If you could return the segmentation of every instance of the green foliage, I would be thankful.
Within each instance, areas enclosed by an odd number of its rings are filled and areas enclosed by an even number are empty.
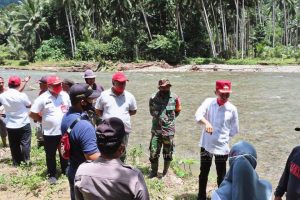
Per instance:
[[[192,174],[191,167],[191,165],[195,164],[199,161],[197,161],[193,159],[173,159],[173,161],[171,163],[171,167],[176,175],[179,177],[185,177]]]
[[[149,53],[154,57],[152,58],[157,58],[161,60],[165,60],[166,62],[174,64],[179,62],[181,58],[180,55],[180,51],[181,43],[182,43],[179,39],[176,32],[174,32],[168,31],[166,35],[156,35],[154,39],[148,43]]]
[[[106,43],[104,43],[98,40],[90,39],[86,41],[79,42],[77,46],[76,59],[83,60],[90,60],[97,61],[103,58],[110,60],[113,60],[122,59],[124,55],[125,49],[123,41],[119,38],[114,36],[111,40]]]
[[[19,66],[24,66],[29,65],[29,61],[27,60],[22,60],[20,61],[19,62]]]
[[[43,41],[41,46],[37,49],[35,57],[35,60],[41,61],[46,60],[53,60],[57,61],[66,59],[65,54],[65,45],[62,39],[54,37],[48,40]]]
[[[143,149],[141,145],[134,147],[130,149],[129,148],[128,154],[130,157],[131,161],[133,165],[138,165],[139,163],[139,161],[143,153]]]

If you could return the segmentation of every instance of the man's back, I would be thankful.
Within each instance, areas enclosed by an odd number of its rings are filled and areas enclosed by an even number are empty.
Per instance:
[[[149,197],[148,191],[143,177],[140,171],[125,165],[118,159],[107,160],[100,158],[93,162],[83,164],[78,168],[77,173],[75,179],[75,191],[76,199],[83,199],[87,200],[92,199],[107,199],[114,200],[120,199],[124,200],[135,199],[148,199]]]

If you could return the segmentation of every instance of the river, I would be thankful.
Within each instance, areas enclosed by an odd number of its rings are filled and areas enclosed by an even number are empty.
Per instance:
[[[132,93],[136,98],[138,105],[138,111],[136,115],[132,117],[132,121],[133,131],[130,137],[129,143],[131,147],[141,144],[144,150],[145,155],[148,154],[148,147],[150,138],[151,118],[149,113],[148,104],[149,98],[151,94],[157,91],[157,83],[160,78],[167,77],[172,83],[172,91],[181,97],[182,105],[182,111],[176,122],[176,149],[175,156],[178,158],[191,158],[199,160],[199,150],[198,143],[200,136],[200,126],[194,122],[194,113],[203,100],[207,97],[214,97],[214,92],[215,80],[220,79],[227,79],[232,81],[232,86],[233,92],[230,98],[231,102],[238,107],[240,123],[240,134],[232,139],[231,144],[242,139],[246,140],[255,145],[258,155],[258,163],[257,170],[260,176],[272,182],[274,188],[279,179],[285,164],[288,155],[294,146],[299,145],[299,132],[295,132],[294,128],[300,125],[300,95],[298,95],[300,83],[300,73],[265,73],[211,72],[160,73],[148,72],[126,72],[129,79],[126,89]],[[32,88],[38,88],[36,81],[43,75],[49,75],[54,73],[40,71],[2,70],[1,75],[6,79],[11,75],[18,75],[22,77],[30,75],[32,78],[29,84]],[[107,90],[111,85],[111,77],[112,73],[104,72],[97,72],[96,82],[102,84]],[[74,72],[59,72],[59,77],[72,79],[76,82],[83,82],[82,73]],[[27,86],[24,92],[28,94],[32,100],[37,96],[38,89],[34,90]],[[195,175],[199,172],[198,168],[200,164],[195,164]]]

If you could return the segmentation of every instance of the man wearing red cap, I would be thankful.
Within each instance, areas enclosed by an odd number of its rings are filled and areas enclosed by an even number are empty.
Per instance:
[[[104,120],[109,118],[114,117],[120,118],[123,122],[125,126],[125,130],[127,134],[126,137],[127,140],[126,145],[128,142],[128,137],[131,130],[130,116],[136,114],[137,108],[137,104],[134,96],[129,92],[125,90],[126,84],[128,80],[123,72],[116,72],[112,77],[112,88],[104,91],[101,95],[97,100],[95,106],[97,115],[101,117]],[[126,152],[120,160],[124,161],[126,156]]]
[[[39,121],[42,123],[44,142],[46,156],[47,172],[48,170],[49,182],[51,184],[56,184],[56,155],[57,147],[60,141],[61,137],[61,123],[63,115],[67,112],[71,104],[69,96],[66,92],[62,91],[62,81],[56,76],[49,76],[47,79],[47,84],[48,90],[42,94],[35,100],[33,105],[31,109],[30,116],[33,120]],[[60,161],[62,173],[64,174],[67,166],[67,161],[60,156]]]
[[[202,134],[199,145],[201,148],[201,155],[200,153],[201,160],[200,164],[199,187],[198,200],[206,200],[206,189],[208,178],[208,176],[212,162],[212,157],[215,156],[215,161],[217,173],[217,181],[218,187],[223,180],[226,173],[226,162],[228,158],[229,150],[229,142],[230,138],[237,134],[239,130],[237,109],[232,103],[228,101],[231,91],[231,82],[227,80],[217,80],[216,83],[216,88],[215,93],[218,98],[207,98],[196,111],[195,118],[197,122],[205,126],[202,131]]]
[[[3,105],[6,112],[6,128],[7,128],[9,144],[13,161],[13,165],[17,166],[21,164],[21,162],[29,162],[30,158],[31,138],[31,131],[30,120],[28,116],[28,110],[31,106],[31,103],[27,95],[24,93],[19,92],[21,85],[21,81],[20,77],[16,76],[10,76],[8,83],[9,89],[4,92],[0,94],[0,104]]]

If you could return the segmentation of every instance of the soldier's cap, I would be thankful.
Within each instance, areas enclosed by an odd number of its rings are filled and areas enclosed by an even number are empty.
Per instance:
[[[48,76],[43,76],[36,82],[40,83],[47,84],[47,82]]]
[[[63,84],[65,84],[69,86],[70,87],[74,85],[74,81],[73,81],[69,79],[65,78],[64,80],[63,78]]]
[[[121,119],[114,117],[103,120],[96,128],[97,141],[98,145],[110,146],[118,144],[121,144],[125,135],[126,135],[124,124]]]
[[[169,80],[165,78],[164,78],[158,81],[158,87],[172,86]]]
[[[88,84],[84,83],[75,83],[70,89],[70,94],[69,92],[70,98],[70,100],[73,101],[77,99],[88,98],[94,99],[99,97],[100,95],[100,93],[99,92],[92,89]]]

